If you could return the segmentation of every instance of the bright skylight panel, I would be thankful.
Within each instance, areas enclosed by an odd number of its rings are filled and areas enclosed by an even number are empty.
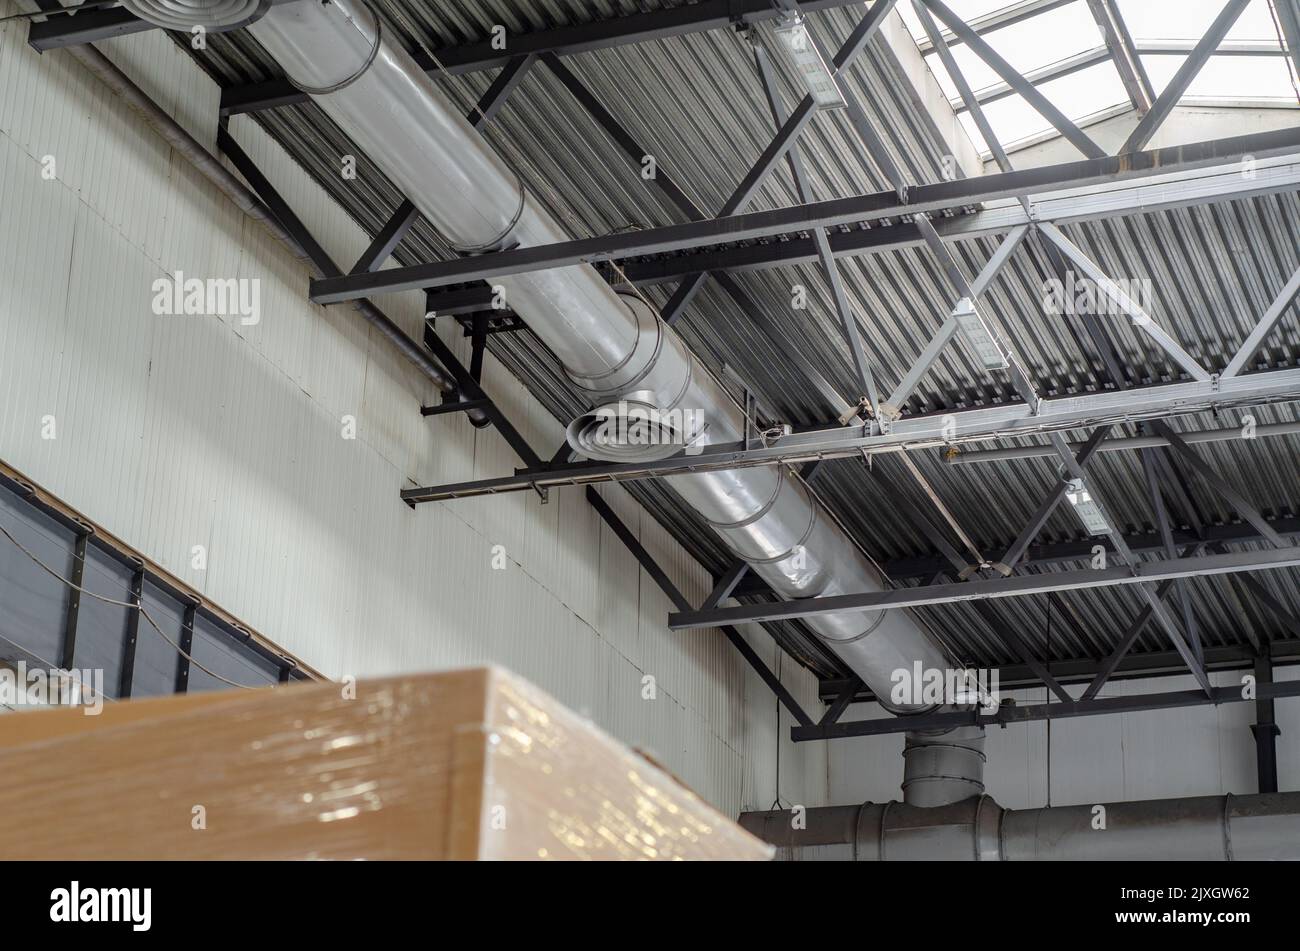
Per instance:
[[[1120,11],[1135,41],[1146,39],[1198,39],[1203,36],[1223,8],[1226,0],[1118,0]],[[1252,0],[1229,31],[1227,39],[1277,39],[1277,33],[1267,0]]]
[[[1291,82],[1286,61],[1282,56],[1213,56],[1206,62],[1185,93],[1185,97],[1223,99],[1277,99],[1297,105],[1297,97]],[[1185,59],[1181,56],[1164,55],[1160,56],[1144,56],[1143,61],[1157,94],[1165,88]]]
[[[1104,62],[1074,74],[1042,84],[1041,91],[1072,120],[1080,120],[1127,101],[1127,94],[1112,63]],[[1003,146],[1010,146],[1023,139],[1052,130],[1051,124],[1018,95],[984,105],[984,112]],[[961,120],[978,148],[983,144],[973,121],[967,114]]]
[[[987,34],[983,39],[1015,68],[1023,74],[1103,45],[1104,39],[1086,3],[1076,2],[1061,8],[1037,15],[1029,19]]]

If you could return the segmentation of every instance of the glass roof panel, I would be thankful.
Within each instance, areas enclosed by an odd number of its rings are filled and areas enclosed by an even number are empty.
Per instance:
[[[1280,56],[1213,56],[1204,65],[1189,87],[1185,95],[1189,97],[1235,99],[1276,99],[1297,104],[1297,94],[1293,86],[1286,60]],[[1159,94],[1166,86],[1187,57],[1171,55],[1144,56],[1143,61],[1155,89]]]
[[[1127,101],[1127,95],[1112,63],[1105,62],[1073,74],[1041,84],[1040,90],[1071,119],[1079,120]],[[1018,95],[984,105],[984,110],[995,133],[1004,146],[1009,146],[1029,137],[1052,130],[1051,124]],[[977,148],[988,150],[972,118],[966,113],[960,118]]]
[[[984,38],[988,44],[1022,74],[1067,58],[1087,50],[1104,45],[1104,39],[1086,3],[1076,2],[987,34]]]
[[[1146,39],[1200,39],[1224,6],[1226,0],[1117,0],[1120,11],[1135,41]],[[1277,30],[1267,0],[1252,0],[1228,33],[1228,39],[1266,39],[1277,40]]]
[[[1086,2],[1076,1],[984,35],[984,39],[1023,75],[1103,46],[1105,41]],[[1287,59],[1280,55],[1217,55],[1210,59],[1187,91],[1189,97],[1234,100],[1300,101]],[[1139,46],[1145,41],[1196,41],[1203,35],[1223,8],[1226,0],[1116,0],[1130,32]],[[1105,62],[1067,76],[1036,85],[1070,119],[1078,121],[1129,101],[1113,63]],[[983,106],[996,134],[1005,146],[1050,130],[1050,124],[1017,94]],[[1228,41],[1254,41],[1281,50],[1278,32],[1268,0],[1251,0],[1228,34]],[[954,60],[972,89],[978,91],[1001,84],[1002,79],[963,43],[951,47]],[[1143,55],[1143,62],[1158,94],[1184,61],[1185,55]],[[945,0],[966,21],[1012,5],[1011,0]],[[959,101],[958,90],[933,52],[926,59],[942,88],[952,102]],[[902,0],[897,8],[915,37],[924,37],[924,31],[908,0]],[[988,150],[969,114],[960,117],[976,146]]]

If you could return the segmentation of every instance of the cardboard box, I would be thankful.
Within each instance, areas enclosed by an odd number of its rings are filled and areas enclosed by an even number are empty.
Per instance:
[[[0,715],[0,807],[8,830],[0,839],[0,859],[769,859],[771,850],[662,771],[530,684],[497,667],[344,684],[324,683],[191,695],[109,704],[95,717],[75,708]]]

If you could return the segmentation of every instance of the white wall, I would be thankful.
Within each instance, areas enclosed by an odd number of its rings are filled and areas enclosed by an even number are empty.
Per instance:
[[[988,793],[1005,808],[1030,808],[1204,795],[1247,794],[1258,792],[1254,741],[1248,725],[1256,720],[1254,703],[1243,702],[1018,724],[987,731],[985,780]],[[829,800],[836,805],[901,798],[902,734],[834,740],[829,751]],[[1279,790],[1300,790],[1300,699],[1276,700],[1274,714],[1282,732],[1277,741]],[[1125,680],[1108,684],[1099,696],[1108,697],[1195,690],[1195,681],[1188,677]],[[1047,702],[1046,689],[1007,691],[1021,706]],[[874,719],[886,715],[875,703],[851,708],[844,720]],[[1214,686],[1237,685],[1248,671],[1211,673]],[[1300,680],[1300,666],[1276,668],[1277,681]],[[1085,688],[1073,685],[1066,689],[1077,698]]]
[[[668,601],[575,489],[553,492],[549,506],[530,494],[406,507],[397,496],[404,486],[510,473],[517,462],[497,434],[452,417],[423,420],[417,410],[433,388],[346,306],[324,309],[307,303],[307,273],[259,224],[247,219],[66,53],[36,54],[25,45],[26,25],[10,21],[0,29],[0,457],[189,583],[256,630],[330,676],[387,674],[498,661],[529,678],[629,743],[643,747],[724,811],[825,802],[826,750],[820,743],[793,747],[772,695],[717,632],[668,632]],[[154,32],[99,46],[212,150],[219,91],[168,39]],[[232,121],[232,131],[338,261],[353,261],[368,240],[249,119]],[[159,317],[151,313],[152,281],[176,270],[199,277],[260,279],[262,320],[252,327],[220,317]],[[689,597],[703,598],[709,578],[621,488],[603,494]],[[539,452],[559,445],[563,429],[489,356],[484,381]],[[423,307],[419,294],[376,301],[411,337],[419,338]],[[816,699],[813,678],[786,659],[782,678],[811,710]],[[769,638],[758,632],[751,641],[774,666],[781,662]],[[658,700],[642,700],[643,675],[657,678]],[[466,342],[454,328],[444,337],[466,359]],[[195,545],[207,548],[206,570],[191,567]],[[490,568],[496,545],[504,546],[507,568]],[[45,416],[55,417],[56,439],[41,438]],[[343,419],[356,418],[357,438],[343,439]],[[44,157],[53,156],[57,178],[42,179]]]

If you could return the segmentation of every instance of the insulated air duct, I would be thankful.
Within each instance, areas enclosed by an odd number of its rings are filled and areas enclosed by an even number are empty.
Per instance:
[[[561,242],[572,237],[533,199],[513,172],[448,101],[400,45],[385,38],[380,22],[360,0],[304,0],[276,6],[249,28],[297,85],[364,149],[435,227],[464,254]],[[598,409],[569,426],[569,445],[587,457],[627,461],[742,439],[743,413],[674,333],[643,300],[617,294],[591,266],[577,265],[497,278],[509,305],[555,354],[574,383],[587,392]],[[674,476],[671,486],[709,521],[730,548],[783,597],[796,598],[882,590],[880,576],[837,524],[822,511],[802,482],[778,467]],[[904,611],[840,614],[812,621],[817,632],[878,697],[889,698],[892,672],[918,663],[931,670],[952,667],[939,645]],[[893,704],[899,713],[925,710],[925,703]]]
[[[790,811],[742,813],[739,824],[760,838],[779,847],[781,858],[872,861],[887,860],[969,860],[982,861],[1083,860],[1136,861],[1156,859],[1208,861],[1300,859],[1300,793],[1215,796],[1020,810],[1005,810],[986,795],[928,809],[898,802],[808,809],[795,829]]]

